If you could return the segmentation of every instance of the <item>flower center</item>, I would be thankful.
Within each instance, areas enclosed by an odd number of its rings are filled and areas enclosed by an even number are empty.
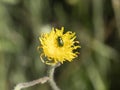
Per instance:
[[[61,37],[59,36],[58,35],[57,40],[58,46],[61,47],[65,44],[64,43]]]

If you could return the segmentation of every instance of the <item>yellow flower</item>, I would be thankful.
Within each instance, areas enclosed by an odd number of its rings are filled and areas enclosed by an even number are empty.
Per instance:
[[[78,56],[78,54],[77,56],[78,52],[74,52],[72,51],[78,48],[80,48],[80,46],[78,45],[75,46],[74,44],[79,42],[78,41],[74,41],[75,37],[76,39],[75,33],[73,33],[70,31],[69,31],[65,33],[63,33],[64,31],[64,27],[62,27],[61,30],[52,28],[51,32],[49,33],[42,34],[40,38],[39,36],[40,43],[41,41],[41,46],[38,46],[43,49],[43,53],[40,56],[41,60],[46,64],[50,65],[54,65],[58,63],[63,63],[63,61],[69,61],[71,62],[74,58]],[[44,56],[48,58],[47,60],[43,60],[42,56]]]

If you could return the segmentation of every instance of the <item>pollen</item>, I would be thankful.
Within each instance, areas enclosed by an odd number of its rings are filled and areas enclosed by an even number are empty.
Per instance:
[[[41,45],[38,47],[42,48],[42,52],[40,56],[42,62],[49,65],[54,65],[58,63],[63,63],[64,61],[68,61],[70,62],[75,58],[78,56],[78,52],[73,52],[73,50],[75,51],[76,49],[82,47],[79,45],[75,45],[76,42],[79,43],[77,42],[79,41],[75,41],[76,35],[75,37],[75,33],[74,33],[70,31],[69,31],[65,33],[64,32],[64,27],[60,28],[62,29],[52,28],[52,29],[50,33],[46,33],[42,34],[39,38]],[[44,61],[43,56],[47,58],[47,60],[45,60]]]

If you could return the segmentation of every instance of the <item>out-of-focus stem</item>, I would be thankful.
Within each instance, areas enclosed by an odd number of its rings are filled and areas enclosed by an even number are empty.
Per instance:
[[[112,0],[112,3],[115,15],[116,23],[119,35],[120,38],[120,0]]]
[[[104,27],[103,14],[103,1],[105,0],[93,0],[93,21],[95,33],[95,38],[100,41],[103,42],[104,40]]]

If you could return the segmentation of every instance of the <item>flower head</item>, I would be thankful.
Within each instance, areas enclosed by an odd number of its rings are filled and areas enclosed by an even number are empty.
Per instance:
[[[40,38],[39,36],[40,43],[41,41],[41,46],[38,46],[43,49],[43,53],[40,56],[42,61],[47,64],[50,65],[54,65],[60,62],[61,63],[63,63],[63,61],[69,61],[71,62],[74,58],[78,56],[78,54],[77,56],[78,52],[74,52],[72,51],[78,48],[80,48],[80,46],[78,45],[75,46],[75,43],[79,41],[74,41],[76,37],[74,32],[73,34],[71,31],[69,31],[65,33],[64,32],[64,27],[62,27],[61,30],[52,28],[51,32],[49,33],[42,34]],[[48,58],[47,60],[43,60],[42,55],[43,57],[43,55]]]

